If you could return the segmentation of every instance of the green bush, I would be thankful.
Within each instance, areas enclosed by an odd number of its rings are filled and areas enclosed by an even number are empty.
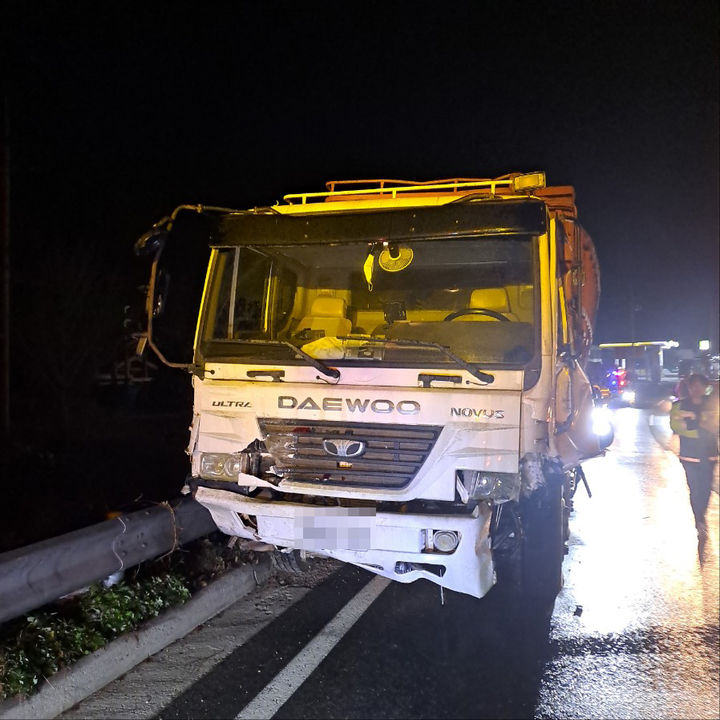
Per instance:
[[[111,640],[126,632],[134,629],[144,621],[157,616],[164,609],[184,603],[190,596],[186,581],[177,574],[166,574],[140,579],[133,583],[122,582],[110,588],[105,588],[100,584],[92,586],[88,592],[55,609],[41,611],[15,621],[4,628],[0,640],[0,699],[17,695],[27,695],[34,691],[40,681],[82,657],[102,647]]]

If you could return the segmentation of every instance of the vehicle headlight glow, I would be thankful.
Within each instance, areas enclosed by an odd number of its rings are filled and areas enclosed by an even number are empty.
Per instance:
[[[592,420],[592,428],[594,434],[600,437],[606,437],[614,433],[611,421],[611,414],[609,409],[605,406],[598,406],[593,409]]]

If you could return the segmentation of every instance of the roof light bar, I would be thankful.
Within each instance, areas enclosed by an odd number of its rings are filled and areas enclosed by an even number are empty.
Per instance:
[[[514,192],[525,192],[540,189],[546,187],[546,177],[544,172],[536,172],[514,176],[512,179],[512,188]]]

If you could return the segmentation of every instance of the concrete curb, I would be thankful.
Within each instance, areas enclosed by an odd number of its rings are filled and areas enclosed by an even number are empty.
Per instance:
[[[122,636],[111,642],[105,647],[79,660],[73,665],[61,670],[44,683],[36,693],[27,698],[12,698],[0,704],[0,719],[53,718],[72,707],[148,658],[182,637],[227,608],[267,579],[273,573],[270,559],[264,557],[258,565],[242,566],[222,576],[201,590],[184,605],[170,610],[162,615],[149,621],[136,631]]]

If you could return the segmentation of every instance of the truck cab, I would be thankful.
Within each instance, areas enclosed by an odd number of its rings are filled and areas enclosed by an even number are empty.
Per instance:
[[[572,187],[547,188],[544,173],[514,174],[495,179],[454,179],[422,183],[388,180],[331,182],[325,192],[286,195],[282,203],[246,211],[183,205],[139,239],[137,247],[154,258],[147,302],[147,342],[162,360],[192,373],[194,407],[188,452],[192,464],[186,488],[209,510],[221,531],[265,547],[334,557],[403,583],[422,579],[480,598],[505,576],[529,596],[553,598],[559,589],[571,498],[582,460],[601,453],[613,438],[593,431],[592,388],[583,371],[599,297],[599,279],[593,243],[578,223]],[[173,245],[183,215],[202,216],[200,239],[191,241],[209,254],[202,291],[183,292],[180,277],[205,263],[185,261]],[[185,319],[198,318],[185,361],[175,361],[162,343],[177,350],[172,294]]]

